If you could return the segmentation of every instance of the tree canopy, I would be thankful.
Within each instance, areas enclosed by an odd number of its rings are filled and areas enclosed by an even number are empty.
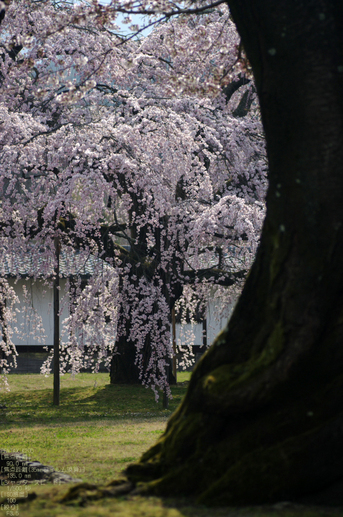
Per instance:
[[[31,276],[50,279],[55,271],[55,238],[59,239],[62,251],[71,260],[76,249],[84,261],[98,257],[93,275],[86,288],[77,277],[70,281],[68,298],[62,302],[70,305],[68,324],[69,341],[65,349],[66,361],[75,372],[87,362],[93,349],[101,360],[107,353],[113,354],[111,378],[115,382],[139,381],[163,389],[167,383],[165,364],[171,354],[170,313],[177,300],[184,307],[193,309],[195,297],[205,305],[212,286],[225,287],[241,284],[254,256],[264,215],[264,199],[266,184],[266,166],[263,135],[253,82],[238,54],[239,39],[227,9],[183,17],[158,25],[146,38],[124,42],[102,10],[86,12],[63,3],[33,3],[29,1],[10,4],[2,24],[2,47],[1,108],[2,112],[1,179],[2,260],[13,254],[33,255]],[[124,378],[122,358],[132,370]]]

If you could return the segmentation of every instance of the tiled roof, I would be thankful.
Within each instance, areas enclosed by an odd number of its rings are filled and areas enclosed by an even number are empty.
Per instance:
[[[39,277],[52,275],[54,266],[51,258],[47,257],[42,253],[22,253],[6,252],[0,255],[0,276],[16,278],[19,277]],[[69,252],[62,250],[60,256],[60,276],[63,277],[79,276],[88,278],[98,271],[104,266],[104,262],[100,259],[91,254],[80,253],[79,251]],[[109,265],[105,264],[106,268]]]

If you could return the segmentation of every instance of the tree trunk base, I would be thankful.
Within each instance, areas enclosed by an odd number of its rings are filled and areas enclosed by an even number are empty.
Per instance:
[[[135,345],[125,341],[124,344],[120,341],[118,348],[120,352],[113,355],[110,370],[110,384],[128,384],[133,385],[137,384],[141,385],[144,377],[144,365],[148,363],[147,360],[143,362],[143,368],[141,372],[136,363],[136,350]],[[167,372],[168,385],[175,385],[177,382],[172,370],[172,364],[171,360]]]
[[[162,496],[194,496],[199,503],[217,506],[273,503],[279,501],[288,501],[332,505],[343,505],[343,458],[343,374],[331,379],[315,377],[310,383],[311,370],[316,362],[315,353],[303,376],[293,375],[282,386],[277,388],[268,402],[254,408],[247,404],[230,411],[224,408],[222,413],[204,402],[205,410],[198,409],[191,392],[199,392],[195,385],[202,385],[202,393],[210,375],[201,376],[201,363],[196,370],[193,381],[183,403],[169,421],[166,431],[158,443],[144,454],[139,463],[128,466],[126,474],[132,483],[144,482],[147,492]],[[229,399],[229,391],[221,396]],[[214,383],[216,374],[214,369],[212,375]]]
[[[336,418],[303,433],[272,443],[271,436],[264,435],[264,440],[261,440],[263,425],[270,426],[270,420],[257,422],[245,431],[237,429],[236,436],[224,437],[220,436],[225,428],[224,422],[217,422],[216,429],[207,430],[203,435],[210,439],[212,433],[218,432],[218,441],[212,440],[208,450],[203,450],[204,443],[200,443],[183,465],[177,458],[177,444],[175,444],[175,461],[167,464],[165,458],[164,442],[172,432],[181,440],[181,434],[186,435],[187,431],[176,432],[174,426],[169,427],[169,432],[159,445],[155,447],[152,456],[147,453],[138,464],[129,466],[127,473],[129,480],[135,482],[144,481],[148,492],[156,495],[169,496],[195,496],[199,503],[217,506],[273,503],[279,501],[287,501],[331,505],[343,505],[343,481],[342,468],[343,446],[343,413]],[[204,425],[203,419],[196,415],[184,421],[184,425],[194,429],[195,422],[200,426]],[[170,444],[168,457],[173,455],[173,448]],[[256,446],[252,445],[256,438]]]
[[[136,350],[134,345],[126,341],[122,344],[121,340],[118,344],[118,348],[117,353],[113,355],[110,370],[110,384],[141,384],[142,382],[139,369],[135,363],[136,359]]]

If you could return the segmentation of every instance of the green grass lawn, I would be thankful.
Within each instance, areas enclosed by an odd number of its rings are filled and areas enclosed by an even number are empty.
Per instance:
[[[157,403],[152,391],[141,386],[110,386],[108,374],[81,374],[74,377],[66,375],[61,378],[61,388],[60,407],[52,405],[52,378],[38,375],[9,375],[11,392],[0,391],[0,405],[6,404],[6,410],[0,409],[0,448],[10,451],[27,452],[31,458],[90,483],[102,484],[119,477],[122,470],[130,463],[138,460],[141,454],[155,443],[165,428],[167,420],[180,402],[186,391],[189,373],[178,374],[178,385],[171,388],[173,396],[168,409],[162,408],[162,396]],[[86,507],[62,505],[56,501],[68,487],[64,485],[31,486],[25,489],[25,496],[15,509],[0,507],[0,513],[9,517],[16,512],[21,517],[79,516],[128,517],[238,517],[242,516],[257,517],[318,517],[343,515],[337,510],[298,507],[230,508],[208,509],[183,500],[135,497],[112,499],[89,503]],[[35,492],[39,497],[32,501],[25,499],[28,492]],[[4,487],[0,486],[0,497],[7,497]]]
[[[0,405],[6,404],[7,410],[0,410],[0,448],[10,451],[16,450],[20,451],[29,450],[31,458],[53,466],[57,470],[65,471],[76,477],[90,482],[101,483],[119,474],[127,464],[136,460],[149,446],[153,444],[164,430],[167,419],[180,402],[186,390],[186,380],[190,374],[180,374],[182,382],[172,388],[173,397],[167,410],[162,407],[162,396],[157,403],[152,391],[141,386],[110,385],[108,374],[94,374],[66,375],[61,378],[60,406],[56,407],[52,403],[52,378],[39,375],[10,375],[9,379],[11,392],[0,392]]]

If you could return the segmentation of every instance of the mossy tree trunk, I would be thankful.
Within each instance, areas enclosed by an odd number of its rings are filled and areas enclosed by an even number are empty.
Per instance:
[[[230,0],[229,4],[255,74],[266,138],[270,168],[270,186],[267,198],[267,213],[257,257],[231,320],[195,369],[184,401],[169,422],[165,433],[158,443],[143,455],[139,463],[128,467],[127,476],[134,482],[148,482],[147,490],[158,494],[191,495],[208,504],[241,504],[300,499],[321,493],[323,502],[343,502],[343,143],[343,2],[338,0]],[[341,487],[334,497],[334,487]]]

